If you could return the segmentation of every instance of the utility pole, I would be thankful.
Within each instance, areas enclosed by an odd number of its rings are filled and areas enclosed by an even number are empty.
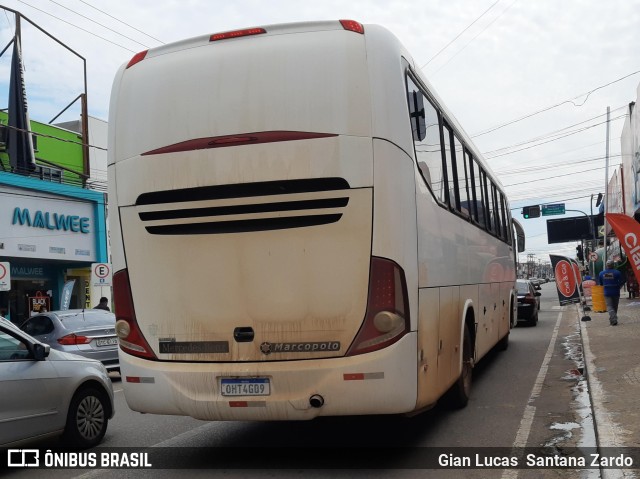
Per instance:
[[[604,246],[603,267],[606,265],[607,259],[607,214],[609,206],[609,200],[608,189],[609,177],[608,173],[609,167],[609,141],[610,131],[609,133],[610,125],[610,108],[608,105],[607,109],[606,132],[606,159],[605,176],[604,217]]]

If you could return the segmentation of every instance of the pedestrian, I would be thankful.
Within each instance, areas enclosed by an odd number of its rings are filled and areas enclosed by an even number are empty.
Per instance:
[[[605,301],[609,317],[610,325],[615,326],[618,324],[617,317],[617,313],[620,296],[620,288],[625,284],[625,280],[620,272],[614,268],[614,263],[611,259],[606,262],[606,269],[599,273],[599,283],[603,286]]]
[[[110,311],[110,309],[108,305],[108,298],[105,297],[101,297],[98,305],[97,305],[92,309],[100,309],[108,311]]]

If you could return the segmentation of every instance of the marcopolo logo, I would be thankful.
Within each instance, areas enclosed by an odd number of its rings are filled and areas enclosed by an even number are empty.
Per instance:
[[[264,342],[260,345],[260,349],[263,354],[267,355],[271,353],[282,353],[286,352],[301,353],[309,352],[308,353],[335,351],[340,351],[340,341],[328,341],[326,342],[306,342],[284,343],[274,343]]]

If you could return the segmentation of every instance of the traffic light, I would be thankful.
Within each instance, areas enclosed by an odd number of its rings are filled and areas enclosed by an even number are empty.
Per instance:
[[[581,262],[585,261],[584,260],[583,249],[582,245],[577,245],[576,250],[577,255],[577,259]]]
[[[539,205],[535,205],[531,206],[527,206],[523,207],[522,214],[525,219],[533,218],[537,218],[540,217],[541,210]]]

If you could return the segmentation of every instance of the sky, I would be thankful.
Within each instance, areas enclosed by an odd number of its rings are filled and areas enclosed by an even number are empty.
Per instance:
[[[506,190],[514,217],[526,228],[527,250],[519,256],[525,262],[528,254],[545,263],[550,253],[574,256],[577,243],[547,244],[546,220],[559,216],[522,219],[522,206],[565,203],[568,217],[597,211],[595,199],[620,163],[620,136],[629,102],[636,101],[640,75],[640,0],[409,0],[317,0],[313,2],[290,0],[5,0],[1,6],[17,11],[61,43],[22,20],[22,44],[30,119],[44,122],[77,120],[80,113],[79,101],[74,101],[84,90],[85,67],[89,115],[107,120],[111,87],[117,69],[139,51],[186,38],[246,27],[292,22],[347,19],[385,26],[401,40],[451,111],[481,151]],[[0,57],[0,108],[7,108],[11,48]],[[9,44],[16,28],[12,12],[0,12],[0,49]],[[607,130],[609,134],[609,154],[607,163]],[[607,125],[607,107],[611,117]]]

